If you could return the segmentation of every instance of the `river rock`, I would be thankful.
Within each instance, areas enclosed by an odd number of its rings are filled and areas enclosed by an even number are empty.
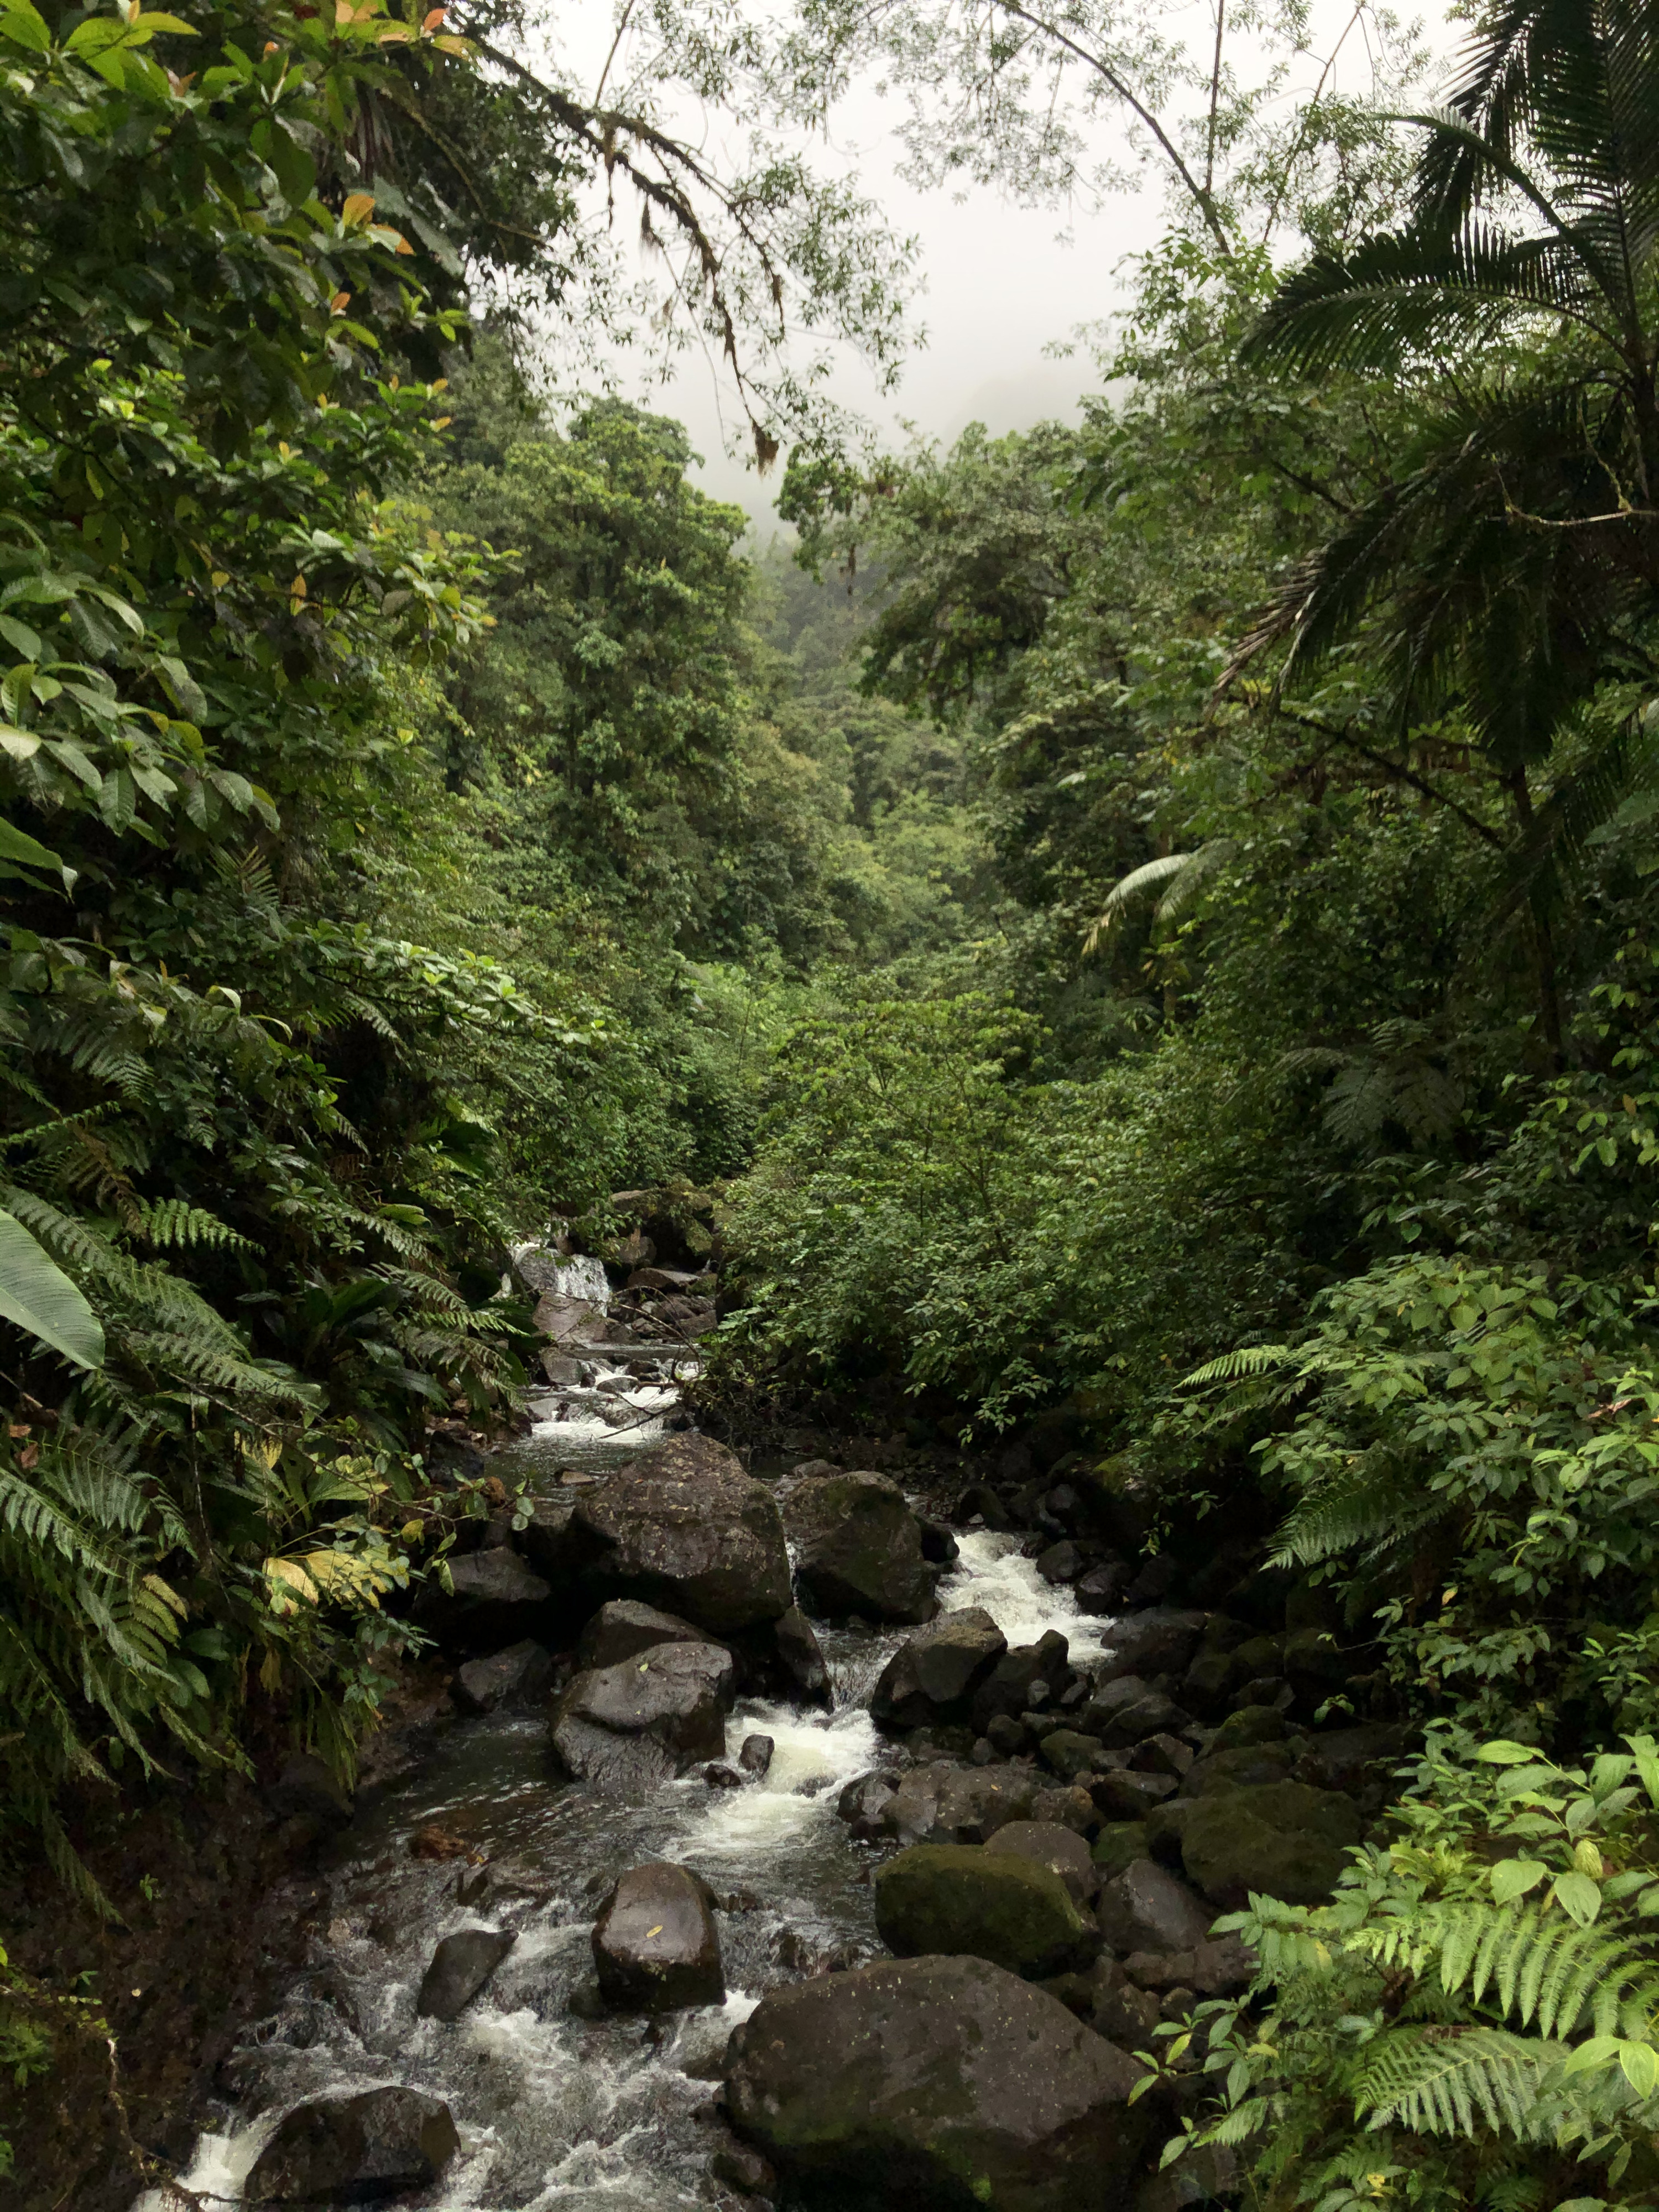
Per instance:
[[[1030,1770],[1012,1765],[963,1768],[942,1760],[915,1767],[903,1776],[879,1815],[884,1832],[906,1844],[985,1843],[1006,1821],[1030,1818],[1037,1780]]]
[[[488,1654],[519,1642],[547,1638],[556,1625],[550,1613],[550,1587],[512,1547],[498,1545],[449,1559],[447,1565],[452,1588],[446,1593],[434,1579],[423,1584],[415,1607],[416,1620],[447,1652],[472,1656]]]
[[[792,1604],[775,1623],[774,1632],[779,1661],[803,1695],[815,1702],[827,1701],[830,1687],[829,1669],[811,1624],[798,1604]]]
[[[1182,1828],[1181,1846],[1186,1873],[1217,1908],[1241,1910],[1254,1893],[1308,1906],[1328,1902],[1347,1862],[1347,1847],[1359,1842],[1363,1826],[1357,1805],[1347,1796],[1287,1781],[1206,1795],[1189,1803]]]
[[[1207,1941],[1213,1916],[1182,1882],[1148,1857],[1136,1860],[1102,1887],[1094,1911],[1106,1942],[1120,1957],[1136,1953],[1189,1951]]]
[[[726,1993],[720,1942],[708,1894],[702,1882],[686,1868],[672,1863],[650,1863],[630,1869],[620,1877],[592,1931],[592,1948],[601,1992],[611,2007],[655,2014],[724,2002]]]
[[[899,1648],[883,1671],[872,1698],[871,1712],[878,1723],[904,1729],[967,1718],[974,1692],[1007,1650],[1006,1639],[989,1614],[978,1607],[945,1613]]]
[[[905,1850],[878,1870],[874,1881],[877,1929],[884,1942],[899,1956],[966,1954],[981,1958],[1032,1979],[1057,1972],[1072,1962],[1086,1926],[1066,1885],[1051,1868],[1030,1856],[978,1847],[922,1845]]]
[[[1109,2212],[1121,2202],[1152,2118],[1145,2103],[1127,2103],[1141,2067],[1082,2024],[1057,1999],[977,1957],[932,1957],[877,1964],[773,1990],[733,2035],[727,2060],[726,2104],[732,2123],[788,2176],[830,2185],[841,2203],[908,2203],[930,2211]]]
[[[1102,1682],[1130,1674],[1146,1676],[1184,1674],[1195,1651],[1207,1617],[1201,1613],[1158,1607],[1125,1616],[1114,1626],[1111,1644],[1097,1675]]]
[[[873,1842],[883,1833],[882,1817],[896,1792],[898,1778],[896,1775],[872,1772],[854,1778],[844,1786],[837,1800],[837,1817],[849,1825],[850,1833],[856,1841]]]
[[[441,2100],[415,2089],[385,2086],[352,2095],[321,2097],[300,2105],[287,2113],[257,2160],[245,2186],[242,2201],[248,2205],[360,2203],[425,2186],[442,2174],[460,2144],[449,2108]]]
[[[1034,1645],[1012,1647],[999,1659],[975,1691],[972,1703],[971,1723],[977,1733],[984,1734],[992,1720],[1000,1715],[1016,1718],[1031,1705],[1033,1687],[1041,1681],[1051,1694],[1057,1694],[1064,1686],[1069,1672],[1069,1648],[1066,1638],[1058,1631],[1049,1631]]]
[[[505,1704],[532,1698],[545,1690],[552,1668],[551,1656],[544,1646],[530,1638],[489,1656],[463,1663],[451,1683],[451,1697],[462,1710],[475,1714],[491,1713]]]
[[[1085,1838],[1068,1826],[1042,1820],[1010,1822],[996,1832],[994,1846],[997,1854],[1021,1856],[1048,1868],[1060,1878],[1076,1903],[1086,1908],[1099,1887],[1100,1875]]]
[[[769,1769],[775,1749],[775,1739],[770,1735],[757,1733],[745,1737],[739,1750],[738,1764],[744,1774],[757,1779],[764,1778]]]
[[[570,1773],[616,1792],[629,1793],[653,1786],[703,1760],[718,1758],[725,1752],[724,1717],[735,1694],[732,1655],[716,1644],[682,1643],[661,1644],[615,1666],[580,1673],[554,1704],[550,1729],[555,1747]]]
[[[583,1669],[607,1668],[636,1656],[656,1644],[677,1642],[707,1642],[706,1633],[682,1619],[637,1601],[620,1600],[607,1602],[586,1623],[577,1644],[577,1665]]]
[[[780,1619],[791,1604],[789,1563],[782,1522],[769,1490],[746,1474],[735,1454],[708,1437],[691,1432],[667,1438],[578,1501],[571,1532],[584,1550],[583,1578],[597,1592],[656,1605],[719,1636]]]
[[[857,1471],[801,1480],[786,1501],[785,1522],[796,1559],[796,1576],[805,1603],[816,1613],[836,1619],[854,1613],[875,1620],[919,1623],[931,1619],[937,1609],[933,1576],[923,1557],[920,1524],[896,1483],[873,1472]]]
[[[416,2003],[416,2015],[452,2022],[482,1989],[517,1940],[512,1932],[474,1927],[444,1937],[437,1945],[422,1980]]]

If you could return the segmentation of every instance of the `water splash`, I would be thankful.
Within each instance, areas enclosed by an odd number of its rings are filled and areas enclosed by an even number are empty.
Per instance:
[[[1011,1646],[1032,1644],[1051,1629],[1067,1636],[1071,1663],[1079,1666],[1103,1655],[1109,1622],[1083,1613],[1070,1589],[1048,1584],[1037,1572],[1034,1563],[1022,1555],[1018,1536],[982,1529],[959,1536],[960,1554],[952,1574],[939,1586],[940,1604],[947,1611],[977,1606],[990,1614]]]

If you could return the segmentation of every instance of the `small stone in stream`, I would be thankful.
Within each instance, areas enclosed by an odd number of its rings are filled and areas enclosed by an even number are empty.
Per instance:
[[[724,2002],[726,1992],[719,1937],[707,1888],[690,1869],[674,1864],[652,1863],[630,1869],[621,1876],[592,1931],[592,1947],[600,1986],[607,2002],[617,2008],[658,2013]]]
[[[738,1789],[744,1786],[745,1777],[731,1765],[715,1761],[702,1770],[702,1778],[710,1787],[722,1789]]]
[[[1176,1785],[1174,1777],[1125,1770],[1104,1774],[1091,1786],[1093,1801],[1107,1820],[1137,1822],[1144,1820],[1149,1810],[1175,1791]]]
[[[1041,1681],[1051,1694],[1065,1683],[1069,1674],[1067,1640],[1058,1632],[1048,1632],[1036,1644],[1014,1647],[1006,1651],[975,1691],[972,1708],[972,1723],[980,1733],[988,1734],[990,1719],[1000,1713],[1016,1717],[1030,1708],[1031,1691]]]
[[[714,2179],[749,2197],[770,2197],[776,2191],[777,2177],[769,2162],[750,2146],[735,2141],[715,2150],[709,2161],[709,2173]],[[721,2067],[716,2069],[715,2079],[723,2069],[723,2048]]]
[[[998,1832],[993,1844],[996,1852],[1025,1857],[1047,1867],[1061,1879],[1078,1905],[1087,1907],[1098,1889],[1101,1876],[1085,1839],[1066,1826],[1040,1820],[1010,1823]]]
[[[999,1757],[998,1752],[988,1738],[981,1737],[975,1740],[969,1755],[971,1763],[979,1767],[996,1763]]]
[[[1130,1578],[1129,1570],[1121,1562],[1112,1561],[1088,1569],[1073,1584],[1073,1593],[1081,1611],[1093,1617],[1109,1617],[1121,1609],[1121,1595]]]
[[[465,1908],[482,1905],[489,1895],[492,1887],[491,1870],[488,1864],[464,1867],[457,1879],[456,1890],[456,1901]]]
[[[959,1546],[953,1532],[944,1523],[924,1517],[919,1517],[923,1559],[933,1565],[952,1565],[959,1557]]]
[[[981,1607],[965,1607],[946,1613],[905,1642],[887,1663],[872,1692],[870,1711],[878,1724],[906,1729],[966,1716],[973,1694],[1007,1650],[1005,1638],[992,1617]]]
[[[769,1769],[775,1749],[775,1739],[761,1733],[745,1736],[739,1751],[738,1764],[745,1774],[757,1778],[764,1777]]]
[[[544,1646],[528,1638],[489,1656],[466,1662],[458,1669],[451,1685],[451,1697],[464,1711],[486,1715],[511,1701],[530,1698],[544,1690],[552,1672],[552,1657]]]
[[[1133,1768],[1145,1772],[1171,1775],[1178,1779],[1190,1769],[1196,1755],[1193,1746],[1173,1735],[1164,1732],[1151,1735],[1135,1747],[1129,1762]]]
[[[829,1671],[813,1628],[799,1605],[791,1605],[775,1625],[774,1633],[780,1661],[803,1694],[816,1700],[827,1698],[830,1686]]]
[[[421,1985],[416,2005],[416,2015],[452,2022],[484,1985],[517,1939],[512,1932],[472,1928],[444,1937],[437,1945]]]
[[[415,1832],[410,1842],[410,1855],[419,1860],[435,1861],[474,1857],[475,1847],[471,1842],[434,1824],[428,1824]]]
[[[673,1642],[701,1643],[708,1640],[703,1632],[685,1620],[637,1601],[622,1600],[605,1603],[591,1617],[583,1628],[577,1645],[577,1666],[581,1669],[606,1668],[635,1657],[654,1645]]]
[[[854,1840],[872,1842],[882,1832],[882,1817],[897,1787],[897,1776],[876,1772],[856,1778],[844,1786],[837,1800],[838,1818],[848,1823]]]
[[[1083,1559],[1077,1544],[1067,1537],[1053,1544],[1039,1554],[1036,1561],[1036,1571],[1045,1582],[1056,1586],[1075,1583],[1083,1571]]]
[[[1102,1887],[1094,1910],[1105,1941],[1120,1956],[1143,1950],[1164,1951],[1190,1950],[1207,1939],[1213,1914],[1182,1882],[1148,1858],[1138,1860]]]
[[[447,2106],[441,2099],[408,2087],[382,2087],[350,2095],[318,2097],[290,2110],[261,2152],[245,2185],[242,2201],[250,2206],[289,2203],[361,2203],[428,2185],[442,2173],[459,2148],[459,2138]]]

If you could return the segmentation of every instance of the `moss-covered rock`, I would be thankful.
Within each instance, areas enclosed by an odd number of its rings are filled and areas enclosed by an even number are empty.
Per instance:
[[[1148,1827],[1142,1822],[1114,1822],[1102,1826],[1091,1846],[1091,1856],[1106,1881],[1124,1871],[1133,1862],[1149,1855]]]
[[[832,1618],[857,1613],[873,1620],[912,1623],[926,1622],[937,1612],[933,1575],[923,1556],[921,1525],[896,1484],[873,1472],[858,1471],[811,1478],[799,1483],[784,1503],[785,1526],[795,1554],[797,1579],[808,1609]]]
[[[906,1850],[878,1870],[875,1882],[876,1924],[884,1941],[900,1956],[969,1954],[1016,1973],[1032,1978],[1054,1974],[1072,1961],[1088,1926],[1060,1875],[1034,1859],[982,1847],[923,1845]]]
[[[933,1957],[881,1963],[773,1990],[734,2034],[727,2055],[726,2107],[732,2124],[793,2182],[839,2205],[902,2204],[934,2212],[1115,2212],[1137,2176],[1137,2158],[1153,2119],[1149,2100],[1127,2103],[1141,2067],[1080,2021],[1057,1999],[976,1957]]]
[[[1347,1796],[1286,1781],[1224,1791],[1191,1800],[1182,1826],[1182,1854],[1187,1875],[1214,1905],[1225,1910],[1240,1910],[1253,1892],[1303,1905],[1328,1902],[1346,1862],[1346,1848],[1358,1842],[1363,1826],[1358,1808]]]

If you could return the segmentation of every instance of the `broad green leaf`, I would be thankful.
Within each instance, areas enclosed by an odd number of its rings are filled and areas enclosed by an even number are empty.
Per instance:
[[[1498,1740],[1482,1746],[1475,1752],[1474,1758],[1481,1763],[1505,1765],[1516,1765],[1541,1759],[1541,1754],[1536,1748],[1505,1740]]]
[[[1659,2056],[1649,2044],[1626,2041],[1620,2050],[1620,2069],[1639,2098],[1647,2099],[1659,2087]]]
[[[1573,1920],[1582,1926],[1588,1926],[1595,1920],[1601,1909],[1601,1893],[1599,1886],[1587,1875],[1576,1872],[1559,1875],[1552,1886],[1551,1894]]]
[[[46,53],[51,52],[51,35],[46,21],[28,0],[4,0],[4,5],[0,7],[0,35],[33,52]]]
[[[0,817],[0,858],[58,872],[64,867],[60,856]]]
[[[1542,1863],[1524,1858],[1501,1862],[1492,1869],[1492,1883],[1495,1902],[1500,1905],[1507,1905],[1532,1889],[1547,1876],[1549,1869]]]
[[[11,1214],[0,1208],[0,1315],[80,1366],[95,1369],[104,1364],[105,1347],[102,1327],[79,1288],[50,1256],[35,1237]]]

